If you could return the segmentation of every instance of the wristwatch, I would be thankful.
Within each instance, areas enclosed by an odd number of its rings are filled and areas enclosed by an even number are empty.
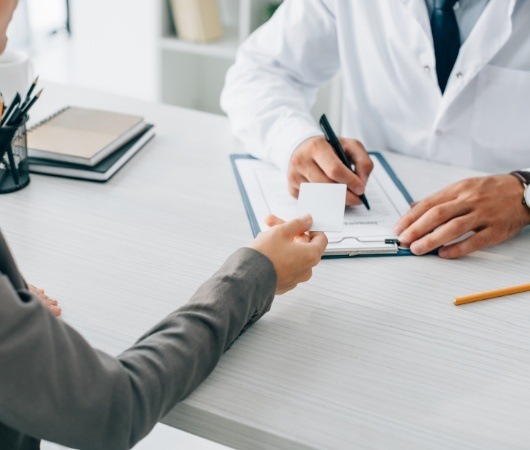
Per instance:
[[[510,174],[516,177],[522,184],[524,189],[523,194],[522,202],[526,207],[530,209],[530,172],[524,171],[514,171],[510,173]]]

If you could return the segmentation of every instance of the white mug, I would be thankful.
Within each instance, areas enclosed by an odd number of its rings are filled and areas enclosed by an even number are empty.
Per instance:
[[[32,65],[27,54],[21,51],[7,50],[0,55],[0,91],[3,95],[5,104],[9,105],[18,91],[23,99],[32,81]]]

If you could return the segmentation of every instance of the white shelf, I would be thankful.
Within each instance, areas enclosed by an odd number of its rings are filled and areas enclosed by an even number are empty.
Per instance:
[[[239,45],[263,22],[266,5],[274,0],[218,0],[224,31],[224,39],[203,43],[186,41],[178,38],[173,24],[172,13],[168,0],[158,0],[159,17],[158,44],[159,65],[158,72],[158,99],[164,102],[204,111],[223,114],[218,103],[227,70],[234,63]]]
[[[158,0],[159,18],[158,41],[158,101],[208,112],[222,114],[219,101],[227,70],[234,63],[239,45],[258,27],[263,23],[266,6],[276,0],[218,0],[225,33],[224,39],[205,43],[192,42],[179,39],[176,35],[168,0]],[[313,113],[317,118],[325,111],[333,123],[340,124],[340,113],[341,95],[340,82],[337,76],[335,80],[321,90],[313,109]]]

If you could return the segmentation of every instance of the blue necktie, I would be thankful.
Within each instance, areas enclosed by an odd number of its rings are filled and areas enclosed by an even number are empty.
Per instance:
[[[460,38],[458,26],[453,8],[457,0],[434,0],[434,6],[431,18],[431,27],[433,38],[436,62],[436,68],[439,86],[443,94],[446,87],[448,79],[458,55],[460,44]]]

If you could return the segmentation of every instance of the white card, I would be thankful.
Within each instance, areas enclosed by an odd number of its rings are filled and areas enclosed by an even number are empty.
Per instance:
[[[317,231],[338,232],[342,231],[344,224],[344,220],[346,193],[346,184],[324,183],[301,183],[300,188],[297,207],[297,214],[299,217],[309,213],[313,218],[313,224],[310,231]]]

